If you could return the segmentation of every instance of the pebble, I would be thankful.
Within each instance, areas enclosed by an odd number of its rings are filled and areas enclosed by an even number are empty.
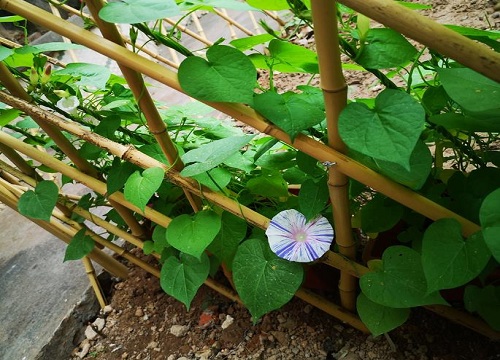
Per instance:
[[[111,305],[107,305],[102,309],[102,313],[105,314],[109,314],[113,311],[113,307]]]
[[[221,328],[223,329],[227,329],[229,326],[233,324],[234,320],[234,318],[229,315],[226,315],[226,317],[222,324],[221,323]]]
[[[97,318],[93,323],[93,324],[97,329],[99,331],[103,330],[103,329],[105,325],[105,320],[102,318]]]
[[[144,316],[144,312],[143,312],[142,308],[138,307],[135,312],[135,316],[138,317],[142,317]]]
[[[85,339],[81,344],[81,350],[78,354],[78,358],[79,357],[83,359],[88,353],[90,349],[91,345],[89,340],[87,339]]]
[[[93,326],[88,325],[85,331],[85,336],[88,340],[92,340],[96,338],[98,335],[96,331],[91,327]]]
[[[181,337],[187,334],[188,330],[189,330],[189,326],[179,325],[172,325],[170,329],[170,333],[173,335],[177,337]]]

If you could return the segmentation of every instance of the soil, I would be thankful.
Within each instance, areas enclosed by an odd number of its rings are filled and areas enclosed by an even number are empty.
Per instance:
[[[75,350],[71,359],[94,359],[111,360],[118,359],[157,360],[224,359],[258,359],[277,360],[281,359],[408,360],[451,360],[470,359],[489,360],[500,359],[500,343],[492,341],[464,327],[451,323],[428,311],[421,309],[413,310],[410,320],[387,336],[374,337],[362,333],[344,324],[306,303],[296,298],[280,310],[265,315],[257,324],[253,324],[250,315],[245,308],[202,285],[189,310],[161,290],[158,279],[139,268],[130,265],[130,279],[115,283],[112,289],[110,303],[100,314],[96,314],[96,321],[80,331],[74,338]],[[424,0],[418,2],[432,4],[434,9],[424,12],[442,23],[457,24],[479,28],[500,28],[500,10],[497,2],[474,0]],[[358,72],[346,72],[346,79],[350,87],[350,96],[368,96],[382,88],[373,78],[361,78]],[[308,82],[309,78],[302,75],[286,75],[275,78],[278,87],[287,90]],[[140,255],[154,263],[154,259]],[[304,36],[305,42],[310,41]]]

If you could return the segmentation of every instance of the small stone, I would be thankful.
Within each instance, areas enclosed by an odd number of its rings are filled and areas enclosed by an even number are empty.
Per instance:
[[[153,349],[157,347],[158,343],[154,341],[151,342],[147,345],[147,349]]]
[[[286,320],[284,316],[280,314],[277,316],[278,323],[279,322],[281,324],[285,322]]]
[[[288,340],[286,335],[284,332],[280,331],[272,331],[271,333],[276,340],[281,344],[283,345],[287,345],[288,344]]]
[[[78,358],[79,357],[83,359],[88,353],[90,349],[91,345],[89,340],[87,339],[86,339],[79,345],[81,346],[81,350],[78,354]]]
[[[98,331],[104,330],[103,329],[105,325],[105,320],[102,318],[97,318],[93,323],[93,324]]]
[[[182,356],[182,357],[177,358],[177,360],[190,360],[186,357]]]
[[[231,325],[233,324],[234,320],[234,318],[229,315],[226,315],[226,317],[222,324],[221,325],[222,329],[226,329]]]
[[[113,310],[112,306],[111,305],[107,305],[102,309],[102,313],[104,314],[108,314],[112,312]]]
[[[143,312],[142,308],[138,307],[135,312],[135,316],[137,317],[141,317],[144,316],[144,312]]]
[[[126,352],[124,352],[121,356],[122,359],[127,359],[128,357],[128,353]]]
[[[176,357],[173,355],[169,355],[167,359],[168,360],[176,360]]]
[[[189,328],[188,326],[178,325],[172,325],[170,329],[170,333],[177,337],[181,337],[187,334]]]
[[[95,339],[98,335],[96,331],[90,325],[86,328],[85,332],[85,336],[88,340],[92,340]]]

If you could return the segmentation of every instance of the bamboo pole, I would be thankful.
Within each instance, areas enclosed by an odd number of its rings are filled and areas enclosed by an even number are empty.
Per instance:
[[[264,13],[270,17],[274,20],[281,26],[285,26],[286,24],[286,22],[281,19],[277,14],[276,12],[273,12],[265,10],[262,12]]]
[[[104,293],[101,286],[99,282],[94,268],[90,260],[86,255],[82,260],[85,270],[98,301],[102,310],[107,304]]]
[[[463,234],[467,236],[479,230],[479,226],[401,185],[383,176],[329,147],[309,137],[299,134],[292,145],[298,149],[322,162],[336,163],[336,169],[350,177],[386,195],[405,206],[433,220],[444,218],[454,218],[461,223]],[[0,0],[0,7],[24,17],[33,22],[66,36],[76,42],[84,45],[156,80],[174,89],[182,92],[175,73],[124,48],[76,26],[62,21],[48,13],[41,14],[41,10],[20,0]],[[279,128],[266,122],[263,118],[252,109],[242,104],[217,103],[207,102],[212,107],[223,112],[263,133],[268,134],[284,142],[291,144],[289,136]]]
[[[208,46],[210,46],[214,43],[207,39],[203,32],[199,35],[194,32],[188,28],[182,25],[171,19],[166,18],[164,21],[173,26],[177,28],[182,32],[186,34],[199,41]]]
[[[176,147],[168,134],[166,126],[159,113],[140,73],[118,62],[121,71],[134,95],[137,102],[146,119],[150,131],[154,136],[159,145],[169,162],[175,169],[180,171],[184,166],[180,158]],[[100,19],[98,14],[103,6],[102,0],[86,0],[86,4],[90,11],[104,38],[109,40],[122,47],[125,47],[123,40],[115,25],[104,21]],[[200,210],[202,206],[200,199],[195,198],[188,192],[184,193],[195,212]]]
[[[444,55],[448,56],[469,67],[496,81],[500,81],[500,53],[495,52],[483,44],[467,38],[448,28],[414,11],[403,6],[392,0],[337,0],[341,3],[409,37]]]
[[[214,13],[215,13],[220,17],[226,21],[229,25],[233,25],[244,33],[249,36],[253,36],[254,34],[253,32],[249,30],[241,24],[239,23],[235,20],[222,11],[215,9],[213,9]]]
[[[320,73],[320,80],[325,104],[329,146],[342,153],[346,152],[346,147],[338,134],[338,120],[340,113],[347,103],[347,86],[343,77],[338,38],[336,2],[328,0],[311,0],[312,12]],[[341,254],[350,259],[354,260],[356,256],[356,250],[351,227],[351,216],[349,210],[349,202],[348,191],[349,181],[346,175],[336,170],[336,166],[328,166],[328,186],[332,205],[335,230],[335,239]],[[345,272],[341,272],[339,286],[341,305],[351,311],[355,311],[357,284],[356,278]]]
[[[4,144],[0,144],[0,152],[2,153],[14,164],[25,174],[36,178],[40,178],[35,169],[28,164],[18,153]]]
[[[113,275],[125,279],[128,277],[128,269],[122,264],[108,255],[102,252],[101,250],[94,248],[88,256],[94,261],[100,264],[105,269]],[[54,220],[48,222],[36,219],[26,218],[65,242],[69,243],[74,235],[69,235],[63,225]],[[0,183],[0,201],[8,206],[15,211],[17,211],[17,199]]]

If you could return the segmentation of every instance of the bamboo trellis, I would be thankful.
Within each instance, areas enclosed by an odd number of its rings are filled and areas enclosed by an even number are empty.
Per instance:
[[[347,88],[343,79],[338,48],[335,2],[330,0],[312,0],[313,19],[315,26],[321,81],[327,113],[329,144],[325,145],[304,135],[298,135],[292,144],[288,135],[277,127],[269,123],[252,109],[242,104],[208,103],[212,107],[252,127],[262,133],[270,135],[329,165],[329,189],[333,208],[336,238],[341,253],[329,251],[322,261],[326,264],[340,270],[340,305],[335,304],[306,289],[300,289],[295,295],[362,331],[368,331],[355,313],[356,279],[370,270],[355,260],[346,186],[349,176],[432,220],[452,217],[460,222],[464,235],[469,235],[479,230],[479,226],[418,194],[378,174],[344,155],[344,147],[337,133],[336,121],[340,112],[345,105]],[[268,227],[269,219],[221,194],[199,186],[195,181],[181,177],[178,173],[182,168],[177,152],[142,80],[142,75],[146,75],[175,90],[182,92],[174,72],[127,49],[123,39],[114,26],[94,18],[103,34],[103,38],[20,0],[0,0],[0,8],[12,12],[104,55],[117,62],[147,119],[151,134],[155,136],[167,158],[174,167],[170,168],[130,146],[122,145],[88,131],[78,124],[48,112],[30,103],[30,98],[14,79],[5,66],[0,66],[0,81],[10,93],[0,92],[0,101],[29,114],[48,134],[51,130],[56,138],[61,131],[66,131],[119,157],[143,168],[163,167],[170,182],[182,187],[194,210],[199,209],[201,197],[263,229]],[[389,0],[341,0],[340,2],[450,57],[495,80],[500,80],[500,55],[448,29]],[[20,170],[0,161],[0,201],[15,209],[18,198],[23,193],[18,184],[35,185],[39,174],[27,164],[19,154],[39,162],[83,184],[97,193],[106,195],[106,185],[91,166],[86,164],[70,146],[64,152],[77,168],[70,166],[31,146],[5,133],[0,133],[0,149]],[[71,212],[79,215],[139,248],[143,247],[141,226],[129,233],[79,207],[69,198],[61,198],[50,222],[34,221],[66,242],[81,226],[70,219]],[[500,334],[475,317],[445,306],[427,306],[433,311],[495,339],[500,339]],[[98,243],[156,276],[160,272],[120,247],[87,230],[88,234]],[[131,229],[138,226],[129,215],[140,210],[125,199],[122,193],[117,192],[107,197],[111,205],[120,208]],[[117,275],[126,276],[124,267],[96,248],[89,257]],[[141,215],[166,228],[171,219],[147,207]],[[209,279],[205,284],[235,301],[240,301],[233,291]],[[88,0],[87,4],[94,17],[102,5],[100,0]],[[222,10],[217,14],[245,33],[252,32],[231,22]],[[192,33],[193,37],[207,45],[212,43],[201,34]],[[86,261],[87,272],[92,274],[92,270]],[[60,148],[64,140],[58,140]]]

